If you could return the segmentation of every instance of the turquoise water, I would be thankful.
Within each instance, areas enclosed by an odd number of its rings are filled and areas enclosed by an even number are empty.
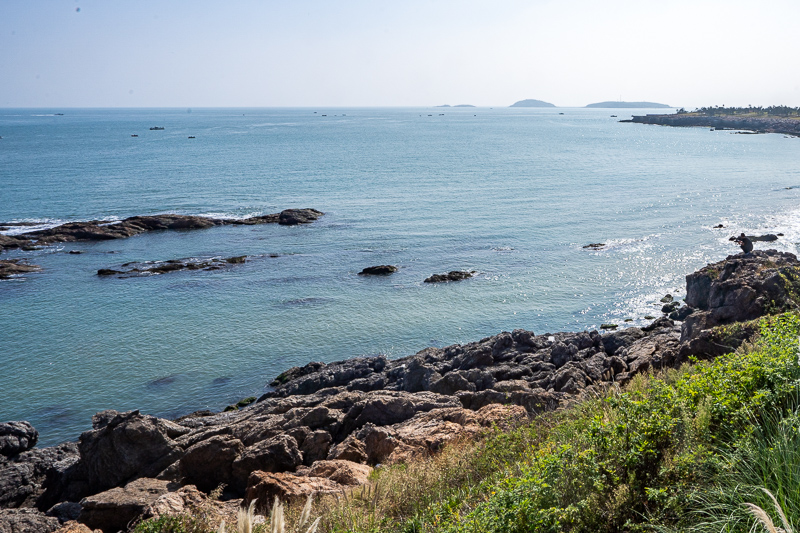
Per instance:
[[[469,341],[523,327],[539,333],[597,328],[604,322],[645,324],[644,315],[657,315],[663,293],[683,296],[685,274],[738,250],[726,239],[735,233],[783,232],[786,236],[771,246],[796,253],[800,234],[798,139],[618,123],[619,110],[559,109],[400,109],[0,110],[0,222],[56,223],[168,212],[240,217],[277,212],[288,207],[313,207],[327,214],[311,226],[230,226],[198,231],[151,233],[120,241],[64,244],[35,251],[4,253],[4,258],[23,257],[43,267],[43,272],[0,282],[0,420],[28,419],[40,432],[43,445],[73,439],[90,426],[90,415],[102,409],[134,409],[169,418],[202,408],[219,409],[242,398],[263,393],[267,382],[288,366],[380,353],[396,358],[430,347]],[[183,272],[132,279],[98,278],[94,272],[130,261],[221,257],[251,255],[248,263],[215,272]],[[439,285],[421,283],[429,275],[457,269],[478,270],[475,279]],[[401,271],[387,278],[358,277],[360,269],[375,264],[397,264]],[[609,244],[598,252],[581,248],[596,241]]]

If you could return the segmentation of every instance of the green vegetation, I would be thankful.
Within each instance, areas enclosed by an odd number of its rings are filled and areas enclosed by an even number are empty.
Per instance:
[[[798,362],[799,314],[786,312],[747,326],[759,330],[758,338],[731,354],[653,375],[637,375],[624,390],[611,390],[602,397],[586,400],[570,408],[541,415],[532,424],[505,430],[497,428],[480,439],[457,442],[425,461],[376,469],[369,485],[317,502],[315,515],[322,515],[319,531],[365,533],[384,531],[400,533],[537,532],[745,532],[758,530],[770,515],[776,524],[800,524],[800,366]],[[199,531],[190,527],[170,529],[173,519],[140,523],[137,533]],[[731,326],[725,334],[735,335],[739,329]],[[290,508],[286,512],[297,514],[300,509]],[[784,521],[776,507],[786,514]]]
[[[494,434],[477,444],[454,446],[426,463],[382,469],[377,475],[375,488],[363,489],[325,511],[322,527],[324,531],[471,532],[575,531],[588,532],[651,531],[655,529],[682,531],[749,531],[754,519],[743,503],[751,502],[772,511],[772,503],[758,486],[773,490],[791,522],[800,523],[798,468],[784,457],[791,450],[800,450],[799,420],[795,413],[800,368],[796,359],[800,318],[794,313],[762,320],[758,343],[732,354],[654,376],[637,376],[625,391],[616,391],[603,398],[584,402],[571,409],[540,417],[534,425]],[[794,430],[794,440],[782,447],[774,445],[786,437],[775,428]],[[768,461],[764,457],[768,452],[776,455]]]
[[[691,112],[686,111],[683,107],[676,112],[678,114],[694,114],[710,116],[731,116],[754,117],[800,117],[800,107],[792,107],[780,105],[775,106],[763,107],[759,106],[755,107],[751,106],[745,107],[728,107],[722,106],[711,106],[698,108]]]

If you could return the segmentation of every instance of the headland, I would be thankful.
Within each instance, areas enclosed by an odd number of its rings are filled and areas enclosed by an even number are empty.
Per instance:
[[[800,116],[791,110],[777,114],[770,112],[750,112],[746,109],[704,108],[704,111],[687,112],[680,110],[674,114],[650,114],[642,116],[634,116],[630,119],[619,121],[646,124],[650,124],[679,127],[705,127],[717,130],[735,130],[753,133],[777,133],[792,136],[800,136]]]

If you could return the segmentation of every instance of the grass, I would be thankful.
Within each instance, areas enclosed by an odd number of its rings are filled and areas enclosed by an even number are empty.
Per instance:
[[[779,412],[781,421],[795,401],[798,387],[797,342],[800,320],[794,313],[762,320],[760,340],[732,354],[654,376],[636,376],[625,390],[613,391],[606,397],[581,403],[567,411],[539,417],[534,425],[492,435],[478,444],[456,446],[425,463],[387,469],[376,475],[375,483],[381,493],[371,499],[358,494],[331,507],[323,520],[324,532],[463,532],[584,531],[588,532],[651,531],[655,528],[686,528],[702,520],[702,497],[725,476],[740,475],[732,468],[731,453],[739,453],[737,465],[762,464],[764,460],[746,451],[759,429],[771,432],[763,417],[752,414]],[[749,519],[744,503],[750,501],[768,509],[770,502],[755,498],[755,490],[741,493],[737,505]],[[782,505],[786,506],[779,489],[774,489]],[[800,485],[786,482],[796,492]]]
[[[372,533],[382,531],[401,533],[539,532],[754,531],[765,527],[764,517],[780,517],[775,508],[785,513],[786,521],[778,520],[787,531],[800,521],[800,370],[798,363],[799,315],[788,313],[759,321],[759,338],[728,355],[652,375],[637,375],[626,387],[562,410],[541,415],[531,424],[511,429],[496,429],[478,440],[454,442],[437,455],[422,461],[376,469],[368,485],[316,503],[320,532]],[[287,507],[287,514],[298,517],[299,509]],[[752,512],[762,511],[758,523]],[[147,531],[179,531],[168,529],[151,529]]]

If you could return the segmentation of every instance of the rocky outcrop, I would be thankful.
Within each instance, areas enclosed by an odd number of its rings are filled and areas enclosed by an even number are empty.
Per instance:
[[[111,240],[125,238],[151,231],[166,230],[188,230],[203,229],[223,225],[250,225],[272,223],[283,225],[295,225],[312,223],[324,214],[316,209],[288,209],[279,213],[242,219],[224,219],[196,216],[168,214],[148,216],[138,216],[130,217],[118,222],[94,221],[67,223],[53,228],[28,232],[15,236],[0,235],[0,251],[15,248],[20,248],[64,242]]]
[[[0,251],[23,248],[23,249],[32,246],[32,242],[30,239],[20,236],[15,236],[0,234]]]
[[[20,259],[14,259],[10,260],[0,260],[0,279],[7,279],[13,276],[27,273],[40,271],[41,267],[27,263]]]
[[[708,127],[718,129],[745,130],[763,133],[780,133],[789,135],[800,136],[800,121],[788,118],[762,117],[739,117],[731,115],[715,116],[710,116],[695,114],[651,114],[643,116],[634,116],[628,120],[623,120],[619,122],[627,122],[662,125],[680,127]]]
[[[372,466],[400,462],[433,454],[455,439],[470,439],[490,427],[519,425],[530,416],[562,406],[617,384],[623,384],[639,373],[677,365],[689,355],[712,356],[753,331],[752,320],[769,313],[796,308],[800,291],[800,264],[792,254],[763,251],[732,256],[688,276],[686,304],[678,310],[686,319],[681,326],[665,316],[642,328],[628,328],[602,334],[596,331],[536,334],[520,329],[464,344],[427,349],[394,361],[378,355],[324,364],[316,362],[286,370],[270,383],[272,389],[254,402],[244,402],[241,409],[219,413],[197,412],[171,422],[135,412],[103,411],[93,418],[93,429],[82,434],[76,449],[55,452],[34,449],[0,457],[0,499],[6,506],[35,505],[41,510],[74,512],[73,506],[80,501],[81,521],[94,523],[89,514],[110,508],[104,502],[131,497],[140,516],[165,514],[203,500],[203,494],[225,486],[228,495],[269,502],[274,495],[298,499],[314,492],[335,492],[365,481]],[[723,344],[719,328],[726,330]],[[4,476],[14,482],[2,485]]]
[[[470,278],[474,275],[476,271],[451,271],[444,274],[435,274],[429,277],[424,280],[425,283],[437,283],[453,281],[458,281]]]
[[[203,260],[192,258],[179,259],[163,261],[154,261],[142,263],[138,262],[125,263],[120,266],[124,270],[110,269],[98,269],[97,276],[117,276],[121,278],[155,275],[187,270],[191,271],[202,270],[206,271],[219,270],[233,265],[246,263],[247,256],[236,256],[227,258],[214,258]]]
[[[133,411],[125,413],[113,411],[104,411],[92,417],[94,429],[83,433],[80,437],[78,445],[79,457],[51,475],[51,479],[39,505],[53,505],[60,501],[78,501],[87,496],[125,485],[131,481],[143,477],[157,477],[183,455],[184,451],[173,439],[187,433],[188,429],[177,424]]]
[[[751,253],[729,256],[723,261],[709,265],[694,273],[687,276],[687,288],[686,305],[693,311],[684,319],[681,337],[683,355],[697,355],[714,356],[732,351],[751,334],[746,325],[741,327],[738,335],[721,338],[719,327],[748,322],[763,316],[800,307],[800,264],[794,254],[772,250],[758,250]]]

